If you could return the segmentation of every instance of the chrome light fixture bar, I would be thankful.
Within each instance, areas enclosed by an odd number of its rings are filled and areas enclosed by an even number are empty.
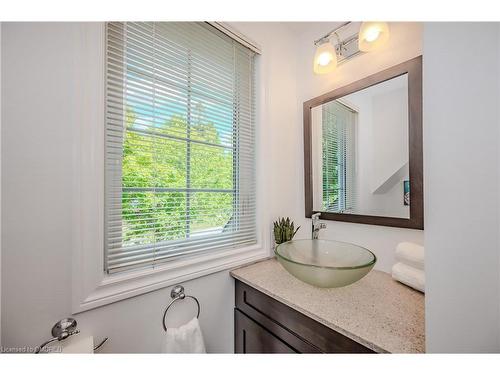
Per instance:
[[[343,39],[340,38],[339,33],[353,22],[345,22],[320,38],[314,41],[316,48],[313,64],[314,73],[319,74],[325,74],[333,71],[339,65],[358,55],[375,50],[386,43],[389,37],[389,28],[386,22],[363,22],[359,32]],[[331,38],[335,38],[335,42],[331,42]]]
[[[314,41],[314,44],[317,46],[324,43],[329,42],[329,40],[333,37],[331,36],[336,36],[338,43],[340,43],[340,39],[338,33],[338,32],[346,27],[352,23],[351,21],[342,24],[329,32],[320,38]]]
[[[315,40],[314,43],[314,45],[318,46],[316,45],[329,41],[332,36],[332,35],[336,35],[338,39],[339,36],[336,34],[345,27],[351,24],[352,23],[350,20],[349,22],[345,22],[341,25],[337,27],[328,33],[324,35],[320,38]]]

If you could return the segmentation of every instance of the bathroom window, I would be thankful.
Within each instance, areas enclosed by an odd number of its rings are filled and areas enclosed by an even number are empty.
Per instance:
[[[171,260],[207,252],[242,248],[256,243],[255,132],[254,52],[207,24],[186,22],[116,23],[107,23],[106,78],[105,260],[105,272],[110,273],[142,267],[152,267]]]
[[[355,128],[357,112],[337,100],[325,104],[322,108],[322,193],[322,211],[333,212],[350,212],[356,207],[355,160]]]

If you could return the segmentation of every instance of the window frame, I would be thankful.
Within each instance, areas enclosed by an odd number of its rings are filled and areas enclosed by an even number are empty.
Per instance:
[[[106,23],[88,23],[83,25],[75,38],[80,55],[77,63],[82,64],[79,89],[75,92],[75,100],[81,104],[74,116],[79,129],[72,140],[74,152],[73,157],[74,170],[73,175],[74,186],[73,215],[75,222],[80,223],[74,229],[72,252],[72,313],[78,313],[175,284],[266,258],[270,253],[270,238],[264,235],[263,220],[267,215],[265,208],[265,196],[261,185],[257,181],[256,200],[257,244],[243,248],[217,251],[212,253],[202,253],[195,256],[177,259],[158,265],[153,268],[144,268],[111,274],[104,273],[104,239],[105,211],[104,207],[105,187],[104,174],[105,152],[105,67]],[[264,164],[259,152],[259,142],[262,138],[259,124],[262,116],[264,102],[262,93],[265,89],[260,74],[260,56],[257,54],[255,64],[256,108],[256,171]],[[224,27],[240,36],[244,37],[228,25]],[[258,44],[248,40],[254,47]]]

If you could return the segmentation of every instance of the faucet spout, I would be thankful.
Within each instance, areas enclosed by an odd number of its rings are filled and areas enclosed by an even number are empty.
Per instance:
[[[321,212],[317,212],[319,213],[316,213],[311,216],[312,222],[311,229],[312,235],[312,239],[318,239],[319,237],[319,233],[320,229],[322,229],[326,228],[326,224],[324,223],[319,223]]]

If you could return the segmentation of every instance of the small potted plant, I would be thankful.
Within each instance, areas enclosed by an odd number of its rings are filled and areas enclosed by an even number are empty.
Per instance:
[[[274,243],[275,241],[274,247],[284,242],[291,241],[299,229],[301,227],[299,226],[295,229],[293,220],[292,222],[289,217],[285,218],[278,218],[278,220],[273,223]]]

